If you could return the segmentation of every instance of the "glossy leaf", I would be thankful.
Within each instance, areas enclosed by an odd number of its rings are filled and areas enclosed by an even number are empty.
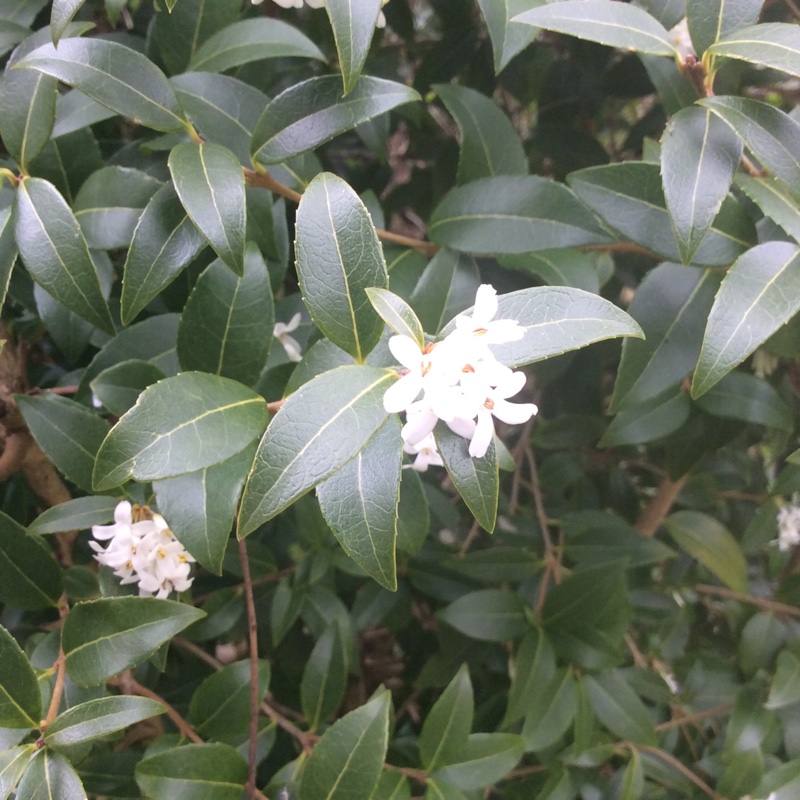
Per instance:
[[[724,39],[738,30],[757,23],[764,0],[712,0],[712,2],[686,4],[686,15],[688,28],[694,48],[698,57],[702,57],[703,53],[720,39]]]
[[[520,710],[526,714],[521,732],[525,740],[525,751],[538,752],[547,749],[561,738],[573,722],[576,714],[577,698],[575,679],[569,669],[560,669],[548,679],[537,680],[532,686],[528,705]],[[532,678],[537,673],[531,673]]]
[[[405,335],[412,339],[422,348],[424,344],[424,333],[421,323],[412,309],[405,300],[387,289],[376,287],[367,287],[365,291],[372,306],[390,328],[398,335]]]
[[[194,800],[201,798],[212,800],[240,800],[247,777],[247,762],[232,746],[220,743],[186,745],[172,748],[145,758],[136,765],[136,780],[143,794],[153,800]]]
[[[447,471],[456,489],[462,497],[478,523],[490,533],[494,530],[496,519],[499,494],[499,476],[497,460],[496,445],[493,438],[485,455],[480,458],[473,458],[469,452],[469,442],[463,437],[455,433],[443,424],[439,424],[434,432],[436,443]]]
[[[87,39],[73,38],[63,40],[57,48],[50,44],[41,46],[23,58],[16,66],[36,69],[78,89],[103,105],[147,127],[162,131],[176,131],[184,128],[185,124],[173,91],[162,71],[144,56],[132,49],[118,43],[98,38]]]
[[[173,185],[169,182],[153,196],[144,211],[135,230],[125,264],[121,300],[121,315],[123,324],[128,325],[159,292],[175,279],[206,245],[206,240],[194,224],[183,206]]]
[[[14,217],[11,207],[0,212],[0,302],[5,302],[9,284],[18,253],[14,228]]]
[[[333,31],[337,49],[339,65],[344,85],[344,95],[348,94],[355,84],[361,73],[369,51],[381,6],[381,0],[329,0],[326,7]]]
[[[656,733],[653,721],[647,708],[637,694],[629,685],[617,669],[592,676],[584,676],[583,680],[587,688],[594,712],[602,724],[618,738],[651,746],[656,743]]]
[[[738,137],[720,120],[707,109],[692,106],[682,110],[672,117],[661,140],[662,147],[661,166],[665,198],[683,263],[687,264],[691,262],[721,207],[741,158],[743,147]]]
[[[764,380],[750,374],[738,371],[730,373],[724,377],[696,401],[697,406],[713,415],[766,426],[789,432],[793,431],[793,423],[791,410],[776,389]]]
[[[46,455],[67,478],[84,490],[92,491],[92,474],[97,453],[110,428],[108,422],[77,402],[55,394],[42,394],[37,396],[17,395],[16,401],[30,431]]]
[[[659,394],[642,401],[628,405],[618,413],[598,442],[598,448],[641,444],[662,439],[678,430],[688,420],[692,404],[687,394],[677,386],[667,389]]]
[[[531,252],[538,250],[578,246],[606,242],[608,238],[595,219],[564,185],[536,176],[499,176],[476,180],[448,192],[431,217],[428,232],[431,240],[440,245],[467,252],[508,254]]]
[[[274,319],[274,307],[267,266],[257,247],[252,242],[246,248],[243,277],[236,277],[220,259],[211,264],[199,278],[184,308],[178,335],[178,354],[183,368],[189,370],[195,369],[233,379],[250,386],[255,384],[265,365],[273,337]]]
[[[528,171],[528,161],[519,138],[510,121],[491,99],[472,89],[450,84],[438,84],[433,87],[458,125],[461,136],[461,145],[458,172],[458,183],[463,184],[482,178],[503,175],[526,175]]]
[[[278,163],[317,147],[337,135],[400,105],[420,99],[415,91],[401,84],[377,78],[362,76],[345,98],[341,97],[341,80],[337,75],[315,77],[290,87],[273,99],[265,109],[253,133],[251,152],[254,161],[268,165]]]
[[[358,453],[389,417],[382,404],[383,394],[397,377],[393,371],[371,367],[355,365],[342,367],[314,378],[289,396],[269,426],[260,443],[244,492],[239,515],[239,538],[244,537],[288,506],[304,493],[334,473]]]
[[[0,511],[0,601],[9,607],[27,610],[35,610],[56,606],[63,590],[63,573],[49,547],[39,536],[28,534],[25,529],[9,516]]]
[[[40,535],[77,530],[85,530],[90,528],[94,525],[103,525],[112,521],[114,510],[118,502],[118,498],[102,496],[92,496],[73,499],[55,506],[43,512],[27,528],[29,533]]]
[[[312,41],[294,27],[277,19],[261,18],[252,18],[232,23],[213,35],[198,48],[189,64],[188,71],[223,72],[248,63],[269,58],[302,57],[325,61],[324,56]]]
[[[17,787],[16,800],[85,800],[86,793],[78,776],[71,764],[65,757],[48,749],[44,748],[37,753],[28,766]]]
[[[516,16],[513,20],[612,46],[657,55],[675,56],[677,52],[669,32],[647,12],[635,6],[611,0],[568,0],[532,9]]]
[[[22,26],[28,26],[32,25],[38,14],[47,4],[47,0],[7,0],[3,4],[0,13],[4,20],[15,22]]]
[[[263,398],[235,381],[203,373],[189,372],[159,382],[148,388],[129,412],[123,416],[107,436],[98,453],[94,473],[95,489],[101,490],[120,485],[131,477],[137,480],[153,480],[172,477],[219,463],[238,453],[259,436],[267,420],[267,408]]]
[[[708,515],[694,511],[678,511],[666,518],[665,523],[668,531],[676,543],[731,589],[741,592],[747,592],[747,566],[739,544],[727,529],[716,519]]]
[[[391,694],[386,690],[382,690],[368,702],[342,717],[326,730],[309,757],[302,774],[299,795],[300,800],[351,800],[357,797],[371,797],[382,771],[388,743]]]
[[[72,608],[64,624],[62,636],[62,645],[66,658],[67,671],[72,680],[80,686],[91,686],[99,684],[111,677],[146,660],[159,646],[203,616],[203,612],[189,605],[148,597],[123,596],[78,603]]]
[[[69,362],[74,363],[78,361],[88,345],[95,330],[93,325],[75,314],[57,301],[37,283],[33,285],[33,294],[38,315],[56,346]]]
[[[431,772],[439,768],[459,761],[472,728],[474,709],[473,689],[468,668],[464,664],[428,713],[423,724],[419,740],[420,758],[426,771]]]
[[[386,770],[382,774],[379,779],[374,795],[375,799],[379,797],[383,800],[411,800],[411,792],[410,785],[407,778],[403,774]]]
[[[538,4],[544,4],[544,0],[481,0],[477,0],[488,29],[492,44],[495,73],[499,74],[514,56],[520,52],[537,37],[539,30],[530,26],[524,26],[511,21],[516,15]]]
[[[255,455],[255,442],[241,452],[222,462],[197,471],[164,480],[154,482],[153,488],[158,502],[158,506],[176,537],[197,560],[202,565],[216,574],[221,574],[224,556],[232,528],[240,495]]]
[[[469,736],[458,762],[438,769],[434,773],[434,778],[465,791],[479,789],[492,785],[511,772],[524,753],[524,739],[517,734],[503,733],[476,733]]]
[[[778,654],[776,671],[765,706],[768,710],[776,709],[791,705],[800,700],[800,660],[795,654],[788,650],[783,650]]]
[[[38,728],[42,713],[42,701],[36,676],[28,659],[16,641],[4,627],[0,626],[0,726],[7,728]]]
[[[52,137],[56,138],[70,134],[115,116],[114,112],[78,90],[74,89],[58,95],[56,100],[55,121],[52,132]]]
[[[115,365],[101,372],[90,384],[93,394],[109,412],[120,417],[133,407],[140,394],[151,385],[166,377],[160,369],[150,362],[132,359]]]
[[[514,666],[506,711],[502,727],[506,727],[520,719],[534,706],[533,698],[538,688],[548,683],[554,676],[556,667],[555,656],[551,643],[545,634],[537,630],[532,630],[521,641],[514,657]]]
[[[73,706],[59,715],[45,731],[44,739],[47,745],[56,749],[99,738],[165,712],[165,708],[163,704],[149,698],[128,696],[98,698]]]
[[[365,292],[368,287],[387,288],[388,278],[383,253],[369,213],[361,200],[347,183],[330,173],[323,173],[314,179],[304,193],[297,210],[296,231],[296,259],[298,276],[304,301],[314,321],[327,338],[362,362],[379,340],[384,323],[373,308]]]
[[[780,180],[770,177],[761,177],[755,178],[740,173],[735,179],[736,185],[758,206],[765,216],[771,219],[796,241],[800,241],[800,219],[797,212],[800,205],[800,198],[788,189]]]
[[[39,178],[28,178],[18,187],[14,211],[16,239],[20,254],[32,278],[61,303],[79,316],[106,332],[114,333],[114,325],[99,280],[95,266],[76,219],[66,202],[53,185]]]
[[[780,242],[767,242],[751,249],[737,260],[725,276],[712,307],[692,387],[692,396],[696,398],[702,395],[774,333],[800,309],[800,276],[798,269],[800,254],[796,245]]]
[[[394,414],[375,434],[361,451],[329,478],[317,486],[316,492],[322,513],[345,552],[372,578],[391,591],[397,590],[395,547],[401,474],[402,446],[399,418]]]
[[[487,589],[465,594],[436,614],[439,619],[473,639],[500,642],[521,637],[528,629],[525,603],[519,596],[510,592],[496,589]]]
[[[574,249],[562,249],[540,251],[531,253],[501,256],[498,261],[502,267],[534,275],[544,283],[551,286],[567,286],[598,294],[600,288],[596,263],[591,254]]]
[[[796,76],[800,76],[800,31],[795,24],[774,22],[748,26],[721,39],[707,50],[708,54],[742,60],[764,67],[769,67]]]
[[[35,745],[30,744],[21,746],[11,747],[0,752],[0,798],[6,800],[13,791],[26,769],[32,757],[37,751]]]
[[[588,168],[572,173],[568,180],[578,197],[625,237],[670,261],[682,261],[667,210],[658,165],[640,162],[630,162]],[[725,201],[695,254],[692,263],[697,266],[728,265],[755,242],[755,230],[751,220],[737,203],[730,198]]]
[[[340,627],[335,624],[327,627],[316,643],[305,664],[300,689],[301,707],[309,725],[311,732],[315,730],[336,711],[342,700],[347,686],[348,666],[348,657]]]
[[[175,189],[185,209],[196,226],[205,237],[222,261],[238,275],[243,275],[246,223],[246,211],[244,178],[238,158],[225,147],[207,142],[186,142],[172,149],[169,158],[169,167]]]

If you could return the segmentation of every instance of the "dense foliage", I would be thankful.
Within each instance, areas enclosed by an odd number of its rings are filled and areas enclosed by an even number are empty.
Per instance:
[[[800,12],[793,0],[324,0],[38,0],[0,0],[0,49],[6,61],[0,91],[0,294],[3,300],[0,380],[0,798],[70,800],[84,797],[323,800],[796,798],[800,793],[800,508],[791,502],[800,489],[800,120],[793,110],[800,70]]]

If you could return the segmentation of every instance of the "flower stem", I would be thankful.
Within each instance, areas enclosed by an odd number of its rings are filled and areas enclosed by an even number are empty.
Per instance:
[[[249,768],[247,790],[247,796],[252,800],[256,787],[258,720],[260,708],[258,678],[258,648],[257,623],[253,592],[253,587],[246,544],[245,540],[238,540],[239,549],[244,585],[248,623],[250,670],[250,725],[248,747],[248,764]]]

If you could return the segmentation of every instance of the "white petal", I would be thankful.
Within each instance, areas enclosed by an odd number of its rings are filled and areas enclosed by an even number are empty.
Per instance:
[[[385,14],[381,11],[378,16],[376,24],[376,28],[385,28],[387,23],[386,22]]]
[[[116,523],[120,525],[130,525],[132,521],[132,507],[130,502],[126,501],[122,501],[115,507],[114,518]]]
[[[508,320],[504,319],[491,322],[487,327],[487,331],[482,340],[487,344],[500,344],[513,341],[518,341],[524,337],[526,329],[519,324],[516,320]]]
[[[488,323],[495,315],[498,307],[497,292],[491,284],[481,284],[477,291],[472,317],[474,327],[482,327],[483,325],[478,323]]]
[[[451,430],[458,435],[468,439],[472,438],[476,429],[476,424],[474,419],[455,417],[446,423]]]
[[[497,399],[491,413],[500,420],[509,424],[521,424],[528,421],[538,410],[537,406],[531,403],[511,403],[502,399]]]
[[[469,455],[475,458],[479,458],[485,456],[494,436],[494,428],[492,416],[490,412],[486,411],[478,414],[477,426],[469,447]]]
[[[410,372],[386,390],[383,397],[383,402],[385,410],[389,413],[404,411],[418,396],[422,387],[422,379],[420,375],[412,372]]]
[[[294,362],[298,362],[302,360],[302,347],[295,338],[287,334],[283,334],[279,338],[283,346],[289,361]]]
[[[434,412],[428,408],[424,408],[423,410],[413,414],[409,413],[406,424],[402,427],[401,434],[404,442],[409,445],[416,446],[430,434],[435,426],[438,418]]]
[[[388,345],[390,350],[400,364],[409,369],[415,370],[419,370],[423,356],[422,352],[416,342],[408,336],[397,335],[389,338]]]
[[[502,382],[498,384],[496,389],[492,396],[494,400],[497,398],[507,399],[517,394],[525,385],[527,378],[524,372],[513,372],[506,377]]]

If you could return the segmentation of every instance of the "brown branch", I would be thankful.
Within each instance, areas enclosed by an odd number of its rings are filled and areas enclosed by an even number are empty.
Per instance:
[[[742,593],[726,588],[703,584],[699,584],[694,587],[695,591],[700,593],[724,598],[753,605],[766,611],[800,618],[800,608],[777,601]]]
[[[631,242],[613,242],[609,243],[603,243],[579,246],[575,249],[583,251],[620,252],[642,255],[657,260],[664,260],[661,256],[642,246]]]
[[[689,723],[691,723],[712,717],[724,715],[731,711],[733,707],[730,703],[710,709],[692,714],[674,718],[668,721],[655,726],[655,731],[660,732]]]
[[[40,730],[43,734],[48,726],[54,721],[58,714],[60,704],[64,689],[66,676],[65,655],[61,646],[59,646],[59,653],[53,667],[56,676],[53,691],[47,713],[40,726]],[[58,605],[60,620],[62,626],[69,612],[69,608],[66,593],[63,593],[59,600]]]
[[[5,446],[0,457],[0,481],[6,481],[14,474],[20,470],[28,447],[32,444],[32,439],[28,433],[24,431],[16,431],[8,434],[5,439]]]
[[[250,673],[250,725],[248,747],[248,762],[249,770],[248,774],[247,793],[249,800],[253,799],[256,786],[257,750],[259,706],[259,676],[257,622],[248,554],[245,540],[239,540],[238,544],[243,577],[245,588],[245,592],[248,626]]]
[[[706,794],[714,800],[726,800],[714,790],[697,775],[689,769],[677,759],[669,753],[659,748],[646,745],[632,743],[627,745],[632,749],[638,749],[642,751],[651,753],[680,772]]]
[[[285,402],[285,399],[269,402],[267,405],[268,411],[270,414],[274,414],[278,412]]]
[[[656,493],[648,504],[643,510],[635,526],[638,533],[645,537],[652,537],[656,533],[678,496],[688,478],[688,473],[676,481],[672,481],[668,476],[664,477]]]

